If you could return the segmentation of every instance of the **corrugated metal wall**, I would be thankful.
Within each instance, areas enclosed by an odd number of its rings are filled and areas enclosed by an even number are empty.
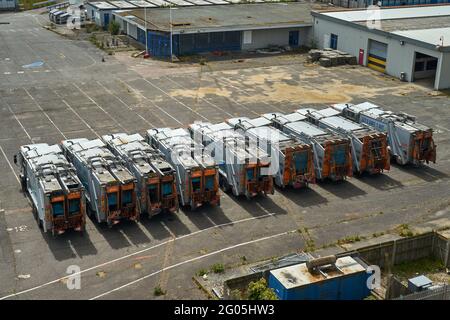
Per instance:
[[[206,33],[192,34],[174,35],[172,44],[173,48],[172,50],[173,54],[178,56],[199,53],[218,51],[237,51],[241,50],[241,31],[234,31],[232,32],[220,32]],[[170,57],[170,34],[152,31],[148,31],[148,49],[151,55],[158,57]],[[138,41],[141,41],[141,37],[138,30]],[[143,39],[145,44],[145,34]]]
[[[18,8],[18,4],[17,0],[0,0],[0,10],[7,10],[9,11],[16,10],[17,6]]]
[[[221,51],[237,51],[241,50],[241,31],[232,31],[228,32],[217,32],[194,34],[186,34],[174,36],[174,42],[178,44],[174,48],[174,52],[179,55],[191,54],[204,52]]]

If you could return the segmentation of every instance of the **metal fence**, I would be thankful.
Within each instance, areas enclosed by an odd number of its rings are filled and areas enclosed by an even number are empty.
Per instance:
[[[400,297],[393,300],[450,300],[450,286],[448,285],[443,285],[442,287],[435,289],[419,292],[404,296],[400,296]]]

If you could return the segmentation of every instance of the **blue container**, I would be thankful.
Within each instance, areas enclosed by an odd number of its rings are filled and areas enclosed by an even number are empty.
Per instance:
[[[350,256],[337,259],[336,264],[337,268],[325,270],[321,273],[311,274],[304,263],[270,271],[269,282],[269,287],[273,289],[280,300],[362,300],[370,294],[370,290],[367,285],[367,280],[370,274],[366,272],[366,268]]]

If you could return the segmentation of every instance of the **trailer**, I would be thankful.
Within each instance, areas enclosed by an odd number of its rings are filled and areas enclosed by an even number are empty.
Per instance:
[[[380,132],[387,133],[390,154],[398,164],[402,165],[411,164],[418,165],[422,163],[436,162],[436,146],[433,139],[433,130],[425,125],[418,123],[414,117],[405,113],[396,113],[384,110],[378,106],[368,102],[356,105],[348,104],[336,104],[331,107],[341,113],[346,118],[358,123],[365,124]]]
[[[72,162],[76,169],[80,179],[87,191],[86,195],[88,206],[87,212],[90,216],[94,214],[96,219],[99,223],[105,222],[110,226],[114,225],[125,219],[132,220],[137,220],[139,216],[136,203],[136,180],[124,165],[120,159],[111,153],[100,139],[90,140],[82,138],[81,139],[65,140],[61,143],[64,152],[68,160]]]
[[[232,190],[234,196],[245,195],[248,199],[261,194],[265,195],[274,193],[273,182],[273,178],[270,172],[271,163],[268,154],[264,151],[256,146],[249,143],[245,136],[237,132],[229,125],[223,122],[218,124],[212,124],[208,122],[196,122],[188,127],[195,142],[201,143],[212,156],[219,167],[219,183],[224,191]]]
[[[387,136],[386,134],[375,130],[364,124],[357,124],[341,116],[339,111],[332,108],[317,110],[309,108],[299,109],[295,112],[307,117],[308,121],[322,128],[328,129],[350,140],[352,157],[353,169],[354,173],[359,174],[367,173],[372,174],[377,174],[390,169],[390,159],[388,149]]]
[[[248,137],[256,142],[257,146],[267,152],[271,159],[273,165],[276,169],[276,174],[274,171],[274,180],[276,185],[281,188],[290,187],[297,188],[306,187],[311,183],[315,183],[314,157],[311,145],[296,139],[271,126],[271,121],[265,116],[253,119],[250,119],[246,117],[234,118],[226,120],[229,124],[233,125],[236,130],[240,130]]]
[[[20,178],[23,192],[28,194],[31,200],[34,215],[44,232],[51,231],[53,235],[61,234],[70,229],[82,232],[85,227],[85,216],[86,210],[85,189],[76,174],[75,168],[68,162],[61,149],[58,145],[41,144],[24,145],[20,147],[20,152],[14,157],[14,161],[20,168]]]
[[[316,178],[320,180],[329,179],[333,181],[341,181],[352,175],[352,163],[350,142],[349,139],[341,137],[327,129],[322,129],[306,121],[306,117],[297,112],[285,115],[280,113],[266,114],[262,116],[270,120],[273,126],[279,129],[285,133],[311,145],[314,156],[314,163]]]
[[[166,161],[160,151],[156,150],[150,146],[140,134],[129,135],[125,133],[105,135],[101,138],[106,144],[113,154],[123,160],[129,171],[133,174],[137,181],[136,189],[138,210],[141,214],[145,214],[151,217],[161,212],[173,212],[178,211],[178,198],[176,188],[175,171],[171,165]]]
[[[179,197],[180,205],[189,207],[193,210],[207,203],[219,206],[220,202],[218,168],[213,158],[204,152],[204,147],[200,144],[196,143],[192,140],[188,131],[182,128],[175,129],[169,128],[160,128],[147,130],[147,142],[155,148],[161,151],[167,161],[174,167],[176,172],[177,190]]]

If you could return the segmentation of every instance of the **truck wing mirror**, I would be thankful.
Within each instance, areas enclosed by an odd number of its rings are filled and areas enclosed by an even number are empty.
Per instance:
[[[17,155],[14,155],[13,160],[15,165],[16,164],[17,166]]]

